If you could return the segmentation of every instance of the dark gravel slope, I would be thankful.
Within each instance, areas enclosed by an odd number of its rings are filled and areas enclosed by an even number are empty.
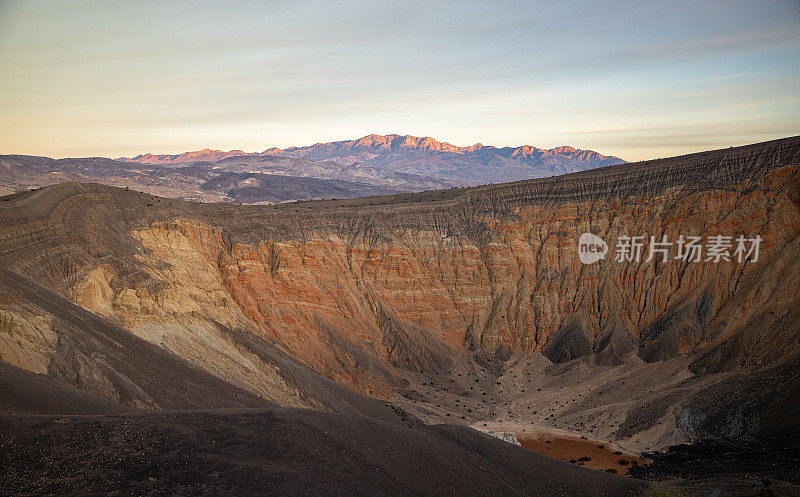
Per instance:
[[[424,496],[588,496],[607,497],[633,495],[641,485],[638,481],[577,467],[506,443],[464,427],[442,426],[414,429],[363,418],[288,408],[271,408],[259,410],[172,412],[63,418],[0,415],[0,495],[137,495]]]

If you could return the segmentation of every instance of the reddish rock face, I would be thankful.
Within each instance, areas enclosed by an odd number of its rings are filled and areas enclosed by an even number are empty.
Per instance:
[[[481,247],[466,239],[449,239],[429,230],[403,234],[370,247],[362,242],[350,244],[337,237],[314,234],[308,240],[224,246],[221,231],[183,219],[175,225],[155,225],[146,230],[156,241],[170,237],[169,230],[181,229],[193,249],[202,254],[219,277],[232,300],[260,328],[311,365],[334,375],[361,374],[338,364],[342,355],[330,333],[379,360],[431,370],[446,356],[459,355],[474,341],[489,353],[542,351],[555,362],[595,353],[599,361],[613,364],[632,351],[649,361],[693,354],[705,368],[749,367],[776,361],[798,350],[793,320],[800,288],[797,238],[800,222],[796,206],[784,191],[798,182],[798,167],[778,169],[765,178],[763,188],[686,194],[671,192],[652,198],[563,204],[555,208],[531,206],[516,210],[513,222],[487,219],[496,237]],[[758,262],[726,262],[646,261],[650,241],[645,244],[641,263],[616,262],[610,253],[603,262],[584,266],[577,257],[577,238],[584,232],[596,233],[610,242],[624,235],[651,235],[676,240],[679,236],[758,235],[763,239]],[[711,353],[721,347],[734,347],[722,358]],[[745,347],[732,345],[733,340],[747,338]],[[164,263],[180,263],[165,257]]]

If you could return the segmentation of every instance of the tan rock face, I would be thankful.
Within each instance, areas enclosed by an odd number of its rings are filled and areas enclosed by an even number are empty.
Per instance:
[[[105,266],[101,266],[88,272],[84,279],[76,284],[72,289],[70,297],[72,300],[94,313],[104,317],[109,317],[114,316],[114,311],[112,307],[114,296],[114,292],[109,285],[114,276],[111,268]]]
[[[216,268],[204,256],[203,244],[218,243],[213,229],[202,229],[202,234],[193,233],[195,244],[189,234],[196,227],[189,223],[155,223],[151,228],[132,232],[134,236],[148,252],[141,258],[152,277],[162,282],[162,288],[154,293],[143,287],[118,287],[115,292],[109,285],[115,277],[110,268],[102,267],[89,271],[84,279],[75,285],[71,297],[76,303],[97,314],[116,321],[139,337],[161,346],[235,385],[284,405],[307,405],[299,400],[299,394],[284,382],[275,367],[244,351],[224,336],[217,324],[230,328],[252,328],[252,324],[230,297]]]
[[[316,370],[355,389],[384,391],[396,383],[397,367],[431,371],[462,353],[473,343],[498,356],[541,350],[555,362],[596,353],[599,361],[613,364],[632,351],[649,361],[690,354],[698,359],[698,368],[752,367],[777,361],[799,350],[794,315],[798,306],[800,212],[788,192],[800,182],[798,167],[784,167],[769,174],[758,187],[745,183],[727,191],[699,192],[672,190],[657,196],[517,208],[511,218],[485,217],[493,237],[481,245],[465,237],[448,237],[435,230],[398,231],[376,242],[366,239],[348,240],[329,232],[310,232],[301,240],[263,240],[258,244],[228,243],[222,230],[188,218],[154,223],[131,234],[145,250],[137,256],[151,276],[164,284],[153,294],[140,287],[118,287],[110,294],[112,276],[103,268],[92,269],[71,291],[76,302],[103,315],[112,315],[134,333],[171,350],[240,385],[251,385],[261,366],[239,356],[230,368],[232,351],[214,334],[212,322],[252,331],[275,340]],[[664,236],[673,241],[682,236],[762,236],[759,262],[724,262],[646,261],[650,242],[645,243],[641,262],[616,262],[611,251],[602,263],[582,265],[577,257],[577,240],[584,231],[594,233],[613,245],[619,236]],[[722,346],[732,348],[723,358],[716,352]]]
[[[52,322],[44,317],[30,314],[20,310],[14,311],[0,309],[0,361],[8,363],[30,371],[43,374],[47,372],[49,361],[49,354],[55,346],[57,338],[56,334],[52,329]]]

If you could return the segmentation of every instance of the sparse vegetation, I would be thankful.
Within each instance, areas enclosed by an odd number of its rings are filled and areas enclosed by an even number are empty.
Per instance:
[[[693,494],[685,489],[673,484],[656,483],[654,482],[642,493],[640,497],[693,497]]]

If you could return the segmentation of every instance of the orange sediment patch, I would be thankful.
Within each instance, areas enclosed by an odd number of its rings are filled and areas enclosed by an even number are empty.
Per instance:
[[[520,444],[525,448],[558,459],[588,468],[605,471],[612,470],[621,475],[625,475],[630,467],[635,464],[643,465],[649,462],[645,459],[633,453],[620,451],[610,445],[591,440],[567,437],[551,436],[538,436],[533,438],[518,437]]]

